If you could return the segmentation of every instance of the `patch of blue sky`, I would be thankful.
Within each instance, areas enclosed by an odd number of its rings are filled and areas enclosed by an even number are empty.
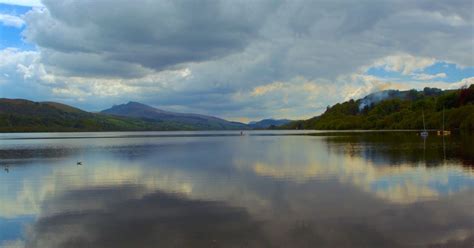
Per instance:
[[[460,81],[465,78],[474,77],[474,67],[460,67],[453,63],[442,62],[438,62],[428,67],[423,70],[423,73],[430,74],[434,75],[440,73],[446,73],[448,76],[441,81],[450,82],[456,82]]]
[[[24,14],[33,8],[29,7],[16,5],[12,5],[8,4],[0,3],[0,13],[14,15],[18,16]]]
[[[10,26],[0,23],[0,49],[4,49],[8,47],[12,47],[17,48],[23,50],[35,50],[35,45],[25,42],[22,37],[22,33],[25,27],[26,26],[18,27]],[[20,16],[31,10],[31,7],[17,6],[16,5],[0,4],[0,14],[3,14],[15,16]]]
[[[385,179],[383,180],[379,180],[372,183],[371,184],[370,186],[371,190],[376,191],[387,191],[393,186],[393,182],[388,181],[390,180]]]
[[[437,78],[430,81],[438,81],[450,83],[454,82],[458,82],[465,78],[474,77],[474,67],[462,67],[455,64],[442,61],[434,63],[434,64],[421,70],[420,70],[413,73],[435,75],[441,73],[445,73],[447,77],[441,78]],[[412,75],[404,75],[400,72],[396,71],[391,71],[387,70],[383,67],[370,67],[365,74],[375,76],[379,78],[388,80],[393,81],[419,81]]]
[[[462,176],[457,173],[453,173],[445,176],[439,175],[440,177],[435,176],[425,183],[417,182],[417,178],[421,176],[417,173],[413,174],[403,175],[395,177],[387,177],[381,178],[376,181],[372,182],[370,186],[371,190],[376,191],[389,191],[391,189],[400,185],[404,185],[415,182],[416,187],[427,187],[441,195],[446,195],[453,192],[459,192],[465,189],[474,189],[474,178]]]
[[[0,216],[0,245],[6,241],[9,241],[21,239],[23,236],[25,225],[32,223],[35,220],[36,216],[32,215],[24,215],[26,216],[22,216],[14,218],[1,218]]]
[[[474,179],[470,177],[461,176],[458,174],[454,174],[448,176],[447,182],[439,181],[430,181],[428,185],[429,187],[433,189],[437,192],[441,194],[448,194],[451,192],[460,192],[461,190],[468,189],[474,189]]]
[[[34,45],[24,41],[21,34],[23,30],[23,28],[19,28],[8,26],[0,25],[0,49],[4,49],[10,47],[17,48],[21,50],[35,50],[35,46]]]

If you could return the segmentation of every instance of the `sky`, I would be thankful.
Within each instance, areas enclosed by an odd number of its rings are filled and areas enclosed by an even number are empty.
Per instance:
[[[330,105],[347,100],[360,98],[370,93],[387,89],[457,88],[474,84],[474,2],[470,0],[437,1],[315,0],[203,0],[197,1],[173,0],[100,0],[0,0],[0,98],[22,98],[37,101],[58,101],[90,111],[97,111],[130,101],[137,101],[166,110],[207,114],[244,122],[266,118],[304,119],[320,114]]]

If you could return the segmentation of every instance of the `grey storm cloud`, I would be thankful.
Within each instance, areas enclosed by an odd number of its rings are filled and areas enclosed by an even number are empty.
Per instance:
[[[352,71],[376,58],[395,52],[408,52],[423,56],[431,56],[468,65],[474,65],[472,57],[465,54],[466,50],[472,49],[472,1],[459,0],[446,2],[416,1],[408,3],[404,1],[246,1],[221,1],[215,0],[195,1],[111,1],[68,1],[44,0],[45,8],[33,11],[26,15],[27,28],[24,34],[27,40],[39,46],[43,54],[43,61],[63,73],[86,75],[101,75],[135,77],[149,73],[149,69],[160,71],[187,63],[217,60],[235,53],[244,52],[246,47],[255,43],[262,44],[263,48],[260,52],[266,53],[270,61],[264,65],[274,68],[276,78],[290,74],[314,76],[336,76],[341,73]],[[441,49],[449,44],[451,49]]]
[[[250,1],[218,1],[214,0],[194,1],[132,1],[124,0],[86,1],[66,1],[44,0],[45,8],[33,11],[26,15],[28,25],[24,35],[26,39],[39,46],[43,53],[43,60],[49,65],[60,68],[71,74],[101,75],[136,76],[145,74],[148,69],[161,70],[179,65],[183,63],[204,61],[221,57],[241,50],[258,35],[258,31],[269,12],[276,4],[266,1],[260,1],[254,4]],[[112,71],[112,67],[119,68]]]

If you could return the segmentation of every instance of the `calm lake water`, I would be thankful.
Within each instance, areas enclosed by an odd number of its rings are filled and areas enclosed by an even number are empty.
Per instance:
[[[340,133],[269,131],[253,131],[241,137],[238,132],[127,132],[105,133],[17,134],[0,134],[0,247],[89,247],[93,248],[150,247],[474,247],[474,136],[454,135],[444,138],[431,134],[425,141],[413,132],[352,132]]]

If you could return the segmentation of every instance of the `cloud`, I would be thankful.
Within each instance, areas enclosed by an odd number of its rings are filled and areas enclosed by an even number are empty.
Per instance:
[[[274,83],[268,84],[266,85],[255,87],[252,91],[251,95],[254,96],[258,96],[273,92],[281,89],[284,87],[284,84],[280,82],[276,82]]]
[[[123,0],[94,2],[86,1],[65,1],[46,0],[44,9],[37,9],[26,15],[27,27],[25,38],[45,50],[47,64],[61,66],[68,60],[64,69],[70,73],[86,73],[82,67],[90,59],[96,68],[111,62],[129,63],[156,70],[178,66],[184,63],[218,60],[230,54],[241,53],[250,45],[259,45],[261,49],[255,52],[265,53],[269,60],[264,61],[272,68],[282,70],[280,74],[307,74],[314,71],[311,75],[325,77],[353,71],[362,65],[387,55],[388,68],[399,69],[408,72],[433,61],[434,56],[439,59],[473,63],[471,58],[465,54],[458,58],[445,57],[438,54],[440,49],[433,50],[431,55],[417,54],[413,48],[423,42],[424,48],[440,43],[420,38],[431,37],[443,33],[447,38],[470,30],[472,15],[464,13],[462,7],[470,7],[469,3],[450,6],[439,5],[435,8],[415,3],[409,6],[396,3],[358,4],[345,1],[327,3],[302,1],[286,2],[245,1],[238,3],[231,1],[206,1],[194,5],[187,2],[173,2],[161,1],[138,4]],[[456,39],[449,39],[453,55],[461,55],[456,44],[466,45],[471,37],[463,35]],[[411,29],[407,29],[404,22],[399,25],[397,17],[404,17],[411,21]],[[112,72],[89,69],[91,74],[114,76]],[[414,39],[412,34],[415,30],[423,34]],[[80,14],[87,10],[88,18],[83,18]],[[385,39],[387,35],[394,36],[391,40]],[[431,20],[433,25],[427,25],[427,20]],[[77,64],[78,72],[75,68],[72,64]],[[457,25],[451,25],[454,19]],[[407,37],[414,41],[407,42]],[[420,60],[416,57],[427,57]]]
[[[8,194],[1,194],[0,215],[9,219],[24,215],[35,215],[24,236],[28,247],[70,247],[85,241],[87,247],[104,247],[106,241],[111,241],[114,247],[130,247],[129,240],[136,246],[150,246],[162,242],[168,244],[169,239],[156,240],[157,235],[180,241],[194,242],[195,246],[209,247],[209,237],[224,242],[223,246],[240,245],[242,240],[269,241],[269,247],[285,244],[291,248],[303,240],[314,247],[314,237],[320,237],[318,243],[341,247],[358,242],[379,247],[380,236],[404,245],[421,245],[453,239],[461,241],[472,233],[472,190],[465,186],[472,185],[473,175],[472,170],[448,162],[445,166],[425,167],[419,163],[426,160],[420,156],[403,155],[396,166],[389,166],[394,151],[399,151],[400,146],[394,143],[383,149],[372,149],[378,142],[371,137],[333,137],[290,137],[279,139],[268,137],[254,137],[261,141],[256,149],[245,140],[241,142],[228,142],[218,139],[206,141],[206,148],[215,151],[216,156],[210,159],[197,144],[202,144],[202,139],[184,139],[169,146],[166,140],[156,139],[144,141],[140,139],[102,139],[97,142],[85,139],[74,142],[58,139],[37,143],[38,147],[20,147],[2,152],[2,158],[18,165],[11,165],[11,172],[1,174],[8,179],[15,175],[15,180],[7,180]],[[90,159],[86,166],[78,167],[74,164],[82,156]],[[416,148],[413,154],[420,154],[419,139],[408,135]],[[123,232],[128,233],[124,242],[113,238]],[[195,230],[202,230],[202,239],[196,241]],[[205,161],[198,167],[189,166],[190,162]],[[372,144],[361,148],[354,144],[359,142]],[[352,202],[351,208],[347,208],[341,201]],[[101,156],[87,156],[102,150]],[[259,242],[246,245],[263,247]],[[17,173],[26,169],[30,173]]]
[[[368,68],[381,68],[389,72],[397,72],[412,78],[404,83],[412,88],[419,88],[418,82],[444,78],[441,71],[432,79],[423,69],[443,60],[461,67],[474,67],[474,60],[468,51],[473,51],[472,38],[473,18],[471,1],[433,3],[418,1],[408,4],[396,1],[387,2],[319,1],[227,1],[209,0],[193,4],[186,1],[152,1],[132,2],[124,0],[114,1],[71,1],[45,0],[44,7],[33,8],[24,18],[26,25],[23,38],[37,47],[36,57],[32,64],[22,63],[20,70],[23,75],[16,77],[17,65],[8,66],[15,71],[2,69],[1,74],[9,74],[10,78],[0,77],[0,81],[23,85],[34,85],[44,90],[36,97],[51,100],[50,96],[92,110],[98,110],[111,104],[135,100],[167,109],[224,116],[228,118],[249,117],[253,119],[283,114],[282,109],[294,116],[305,117],[318,113],[312,108],[305,110],[303,106],[326,106],[342,100],[357,89],[365,87]],[[310,81],[318,89],[331,89],[331,95],[305,92],[301,81]],[[29,92],[4,88],[3,95],[29,97]],[[300,107],[291,112],[295,101],[300,101]],[[186,70],[192,74],[179,77]],[[273,92],[282,97],[272,97]],[[351,75],[360,75],[356,80]]]
[[[41,0],[0,0],[0,3],[12,5],[16,5],[32,7],[38,7],[43,6],[41,2]]]
[[[381,59],[377,60],[372,66],[377,67],[381,67],[388,71],[400,72],[404,75],[408,75],[416,71],[419,71],[429,66],[433,65],[436,61],[434,58],[418,57],[407,54],[398,54],[396,55],[391,55]]]
[[[17,28],[21,28],[25,23],[20,17],[12,15],[4,14],[0,13],[0,23],[4,25],[5,26],[9,26]]]
[[[446,78],[448,74],[444,73],[431,74],[427,74],[421,73],[419,74],[414,74],[414,78],[418,80],[423,80],[423,81],[436,79],[441,78]]]
[[[249,6],[249,2],[218,1],[210,0],[193,3],[186,1],[162,1],[137,3],[124,0],[95,2],[91,1],[65,1],[45,0],[46,8],[34,10],[25,15],[25,19],[28,24],[24,34],[27,40],[40,46],[45,57],[44,62],[49,65],[60,66],[66,73],[79,75],[122,76],[116,72],[124,70],[136,77],[145,74],[141,68],[161,70],[178,66],[184,63],[204,61],[219,58],[240,51],[257,36],[257,32],[265,20],[272,3],[263,0]],[[114,70],[115,64],[125,67]],[[88,13],[86,19],[81,13]]]
[[[2,59],[0,62],[0,71],[4,72],[0,79],[0,83],[3,83],[1,92],[4,97],[22,97],[35,100],[38,95],[45,97],[50,100],[80,102],[94,98],[111,98],[108,104],[112,104],[116,96],[125,97],[130,94],[139,94],[146,90],[149,93],[155,93],[165,89],[171,90],[180,84],[177,83],[169,85],[172,82],[176,82],[191,76],[192,72],[188,68],[184,68],[179,70],[165,71],[157,73],[151,73],[139,78],[111,78],[79,76],[64,76],[60,74],[55,74],[47,70],[46,66],[41,62],[41,53],[34,51],[23,51],[12,48],[8,48],[0,51],[0,55]],[[37,93],[27,90],[33,86],[36,88]],[[26,95],[25,92],[30,92],[32,95]],[[40,98],[37,100],[45,100]]]
[[[241,91],[233,95],[233,100],[248,103],[258,107],[246,109],[246,115],[252,117],[260,115],[267,116],[272,116],[275,118],[297,118],[303,116],[307,118],[313,117],[314,113],[322,112],[327,106],[327,102],[333,101],[332,97],[336,95],[337,87],[333,85],[329,82],[312,80],[302,77],[296,77],[286,81],[278,81],[255,87],[247,91]]]
[[[24,241],[18,240],[9,240],[1,243],[1,247],[6,248],[21,248],[25,247],[25,245]]]
[[[217,243],[226,247],[236,247],[244,245],[248,247],[262,247],[266,243],[261,232],[260,223],[251,216],[245,209],[229,205],[223,202],[199,200],[193,200],[179,195],[157,191],[139,198],[134,198],[135,195],[140,195],[139,189],[131,189],[123,187],[112,187],[104,190],[91,188],[69,192],[61,198],[55,199],[47,203],[55,207],[62,205],[66,201],[77,201],[81,206],[97,204],[97,200],[86,196],[107,194],[99,200],[104,206],[100,211],[94,210],[82,209],[78,212],[63,212],[50,216],[43,216],[33,227],[26,242],[27,247],[68,247],[72,246],[105,247],[109,246],[118,247],[147,247],[151,246],[168,247],[176,246],[183,247],[210,247]],[[124,231],[128,234],[124,238],[119,238]],[[54,240],[49,237],[55,235]],[[65,230],[76,230],[71,232]]]

